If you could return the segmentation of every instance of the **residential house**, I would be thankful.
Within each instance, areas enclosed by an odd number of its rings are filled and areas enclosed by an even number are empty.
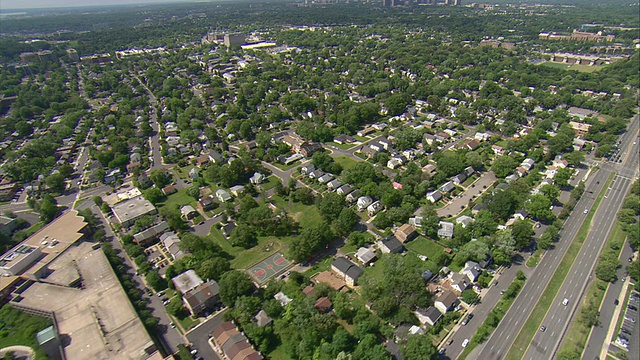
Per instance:
[[[250,179],[251,184],[256,185],[262,184],[266,179],[266,177],[264,174],[257,172],[256,171]]]
[[[169,232],[162,234],[159,238],[160,241],[171,256],[174,261],[179,259],[186,255],[182,251],[179,246],[180,240],[178,236],[173,232]]]
[[[371,197],[367,196],[361,196],[363,197],[359,197],[357,201],[357,205],[358,211],[362,211],[368,207],[369,205],[373,203],[373,199]]]
[[[450,222],[440,221],[439,223],[438,236],[441,238],[446,238],[450,239],[453,237],[454,229],[454,224]]]
[[[168,228],[168,224],[166,221],[162,221],[162,222],[133,235],[135,243],[139,245],[144,245],[147,241],[155,238],[164,233]]]
[[[491,147],[495,155],[499,155],[500,156],[504,154],[504,148],[500,146],[496,145],[492,145],[492,147]]]
[[[464,170],[464,172],[467,176],[468,177],[472,176],[477,171],[471,166],[467,166]]]
[[[394,169],[403,165],[403,160],[399,157],[394,157],[389,160],[388,159],[387,166],[388,168],[393,170]]]
[[[423,141],[428,145],[430,146],[436,141],[436,137],[434,135],[427,133],[425,133],[423,137]]]
[[[354,263],[347,259],[343,257],[338,257],[331,263],[331,271],[346,282],[350,286],[355,286],[357,283],[357,279],[365,272],[361,268]]]
[[[208,155],[204,154],[199,156],[198,156],[196,160],[196,165],[199,167],[201,167],[210,163],[210,160]]]
[[[177,190],[173,184],[169,185],[168,185],[162,188],[162,193],[166,196],[174,193],[178,191]]]
[[[254,319],[259,327],[264,327],[272,323],[273,320],[271,319],[263,309],[262,309],[255,315]]]
[[[552,163],[552,165],[559,169],[564,168],[565,168],[569,165],[567,161],[568,160],[558,159],[554,159]]]
[[[462,172],[462,173],[455,175],[452,179],[453,183],[456,185],[461,185],[467,178],[467,177],[466,173]]]
[[[178,275],[171,279],[174,285],[176,290],[178,290],[181,294],[185,294],[189,291],[196,288],[205,282],[198,276],[194,270],[190,269]]]
[[[305,142],[302,139],[288,135],[286,135],[281,138],[281,141],[290,147],[291,147],[292,151],[296,153],[300,151],[301,147]]]
[[[399,253],[403,251],[403,246],[401,242],[394,236],[387,236],[377,241],[376,244],[382,253]]]
[[[339,195],[344,196],[348,195],[352,190],[352,187],[348,184],[344,184],[336,189],[336,193]]]
[[[351,136],[343,134],[340,135],[334,138],[333,142],[340,144],[345,144],[352,143],[356,141],[356,139]]]
[[[463,149],[467,149],[472,151],[477,149],[478,148],[480,144],[478,140],[474,139],[467,139],[462,143],[460,147]]]
[[[322,145],[318,143],[305,143],[300,147],[300,151],[299,152],[305,157],[309,157],[313,155],[314,153],[323,149]]]
[[[475,205],[474,206],[472,209],[472,214],[475,215],[480,211],[484,210],[488,210],[488,208],[486,204],[482,203],[479,203]]]
[[[215,193],[216,196],[219,201],[223,203],[231,200],[232,198],[230,194],[226,190],[222,189],[218,189]]]
[[[0,233],[5,234],[3,235],[9,236],[17,227],[17,222],[16,218],[13,218],[5,216],[0,215]]]
[[[455,185],[452,181],[448,181],[439,188],[439,190],[443,193],[448,193],[455,189]]]
[[[203,198],[197,202],[197,206],[200,211],[204,213],[206,211],[213,209],[214,205],[214,203],[212,199],[208,197]]]
[[[211,149],[210,151],[209,149],[208,156],[209,158],[212,163],[220,164],[224,162],[224,158],[218,151]]]
[[[471,281],[467,275],[463,273],[451,273],[450,275],[450,279],[451,289],[455,292],[459,294],[460,294],[470,286],[471,286],[472,282]]]
[[[428,193],[426,197],[427,199],[428,200],[434,203],[435,203],[441,199],[442,199],[443,196],[441,191],[437,190],[434,191],[429,193]]]
[[[333,179],[327,183],[327,186],[329,190],[334,190],[340,187],[342,184],[340,180],[341,179]]]
[[[244,192],[245,191],[245,187],[242,185],[237,185],[233,186],[229,189],[231,194],[237,198],[241,196]]]
[[[469,279],[472,282],[476,282],[482,271],[482,270],[479,265],[479,264],[473,261],[467,261],[464,268],[462,269],[461,273],[466,275]]]
[[[423,217],[419,215],[416,215],[416,216],[409,218],[408,223],[413,226],[417,228],[423,227],[422,226]]]
[[[420,322],[422,326],[428,325],[433,326],[442,318],[443,314],[434,306],[430,306],[430,307],[426,309],[418,308],[414,313]]]
[[[228,239],[231,235],[233,231],[234,230],[235,230],[237,226],[235,222],[231,221],[221,227],[221,231],[224,237]]]
[[[326,174],[321,170],[317,169],[308,173],[308,177],[311,179],[318,179]]]
[[[185,306],[193,316],[197,316],[209,309],[213,308],[219,301],[219,286],[215,280],[209,280],[201,284],[183,294],[182,298]]]
[[[463,215],[457,218],[456,219],[456,223],[461,224],[463,228],[465,228],[474,221],[474,218],[471,217],[467,215]]]
[[[378,150],[376,150],[367,145],[363,145],[360,149],[359,152],[368,158],[372,158],[378,155],[381,152]]]
[[[355,252],[355,257],[365,266],[366,266],[373,262],[376,258],[376,253],[370,248],[360,247],[356,253]]]
[[[530,158],[526,158],[521,162],[520,166],[524,168],[528,171],[529,171],[534,167],[535,163],[535,161],[534,160]]]
[[[357,200],[358,198],[359,200],[360,191],[359,189],[355,189],[347,194],[345,198],[345,199],[347,202],[347,203],[351,204]]]
[[[322,184],[325,184],[333,180],[334,178],[333,174],[327,173],[318,178],[318,182]]]
[[[189,176],[189,178],[194,179],[198,178],[198,170],[194,167],[193,169],[192,167],[188,174]]]
[[[382,210],[383,207],[380,201],[375,201],[367,207],[367,212],[369,216],[373,216],[374,215],[381,210]]]
[[[187,220],[190,220],[198,216],[198,214],[196,210],[190,205],[185,205],[180,208],[180,211],[183,218]]]
[[[274,297],[280,304],[283,307],[287,305],[291,302],[294,301],[282,292],[279,292],[275,294]]]
[[[458,306],[459,301],[455,293],[451,291],[445,291],[435,300],[434,304],[435,308],[443,314],[445,314],[449,311],[453,309],[457,304]]]
[[[317,299],[317,300],[314,305],[315,308],[321,313],[327,313],[331,311],[332,309],[332,303],[331,301],[328,297],[324,296]]]
[[[409,224],[405,224],[401,226],[400,226],[394,234],[397,239],[401,242],[404,243],[408,241],[412,240],[418,236],[416,235],[418,235],[414,226]]]
[[[303,165],[300,167],[300,171],[302,175],[307,175],[316,170],[314,165],[311,163]]]

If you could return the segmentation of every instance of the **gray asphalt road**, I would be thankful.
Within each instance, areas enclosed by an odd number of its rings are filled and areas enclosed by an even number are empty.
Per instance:
[[[493,171],[487,171],[482,174],[480,178],[465,191],[461,195],[461,197],[457,197],[444,207],[437,210],[438,216],[443,217],[448,217],[456,215],[466,207],[469,203],[469,201],[480,195],[482,193],[494,183],[497,179]]]
[[[187,338],[192,345],[191,349],[197,349],[199,356],[206,360],[219,360],[220,358],[208,343],[209,337],[208,335],[213,332],[214,329],[224,322],[223,317],[225,310],[223,310],[209,318],[198,326],[186,334]]]
[[[613,302],[619,297],[623,284],[622,278],[626,271],[627,259],[634,253],[628,242],[626,242],[620,257],[623,265],[617,272],[617,280],[613,283],[609,285],[609,287],[600,309],[599,321],[599,325],[593,328],[584,353],[584,358],[589,359],[594,359],[599,355],[604,344],[608,329],[612,321],[614,321],[613,316],[616,307],[623,305],[621,304],[617,305]]]
[[[581,209],[590,208],[609,175],[611,170],[601,169],[591,176],[587,182],[585,195],[579,200],[576,206],[576,211],[569,217],[560,233],[560,237],[553,250],[548,251],[539,264],[533,275],[529,277],[520,293],[513,304],[487,342],[478,349],[470,359],[501,359],[505,356],[530,314],[560,262],[587,215],[583,213]]]
[[[533,339],[529,348],[525,354],[524,359],[551,359],[554,355],[556,350],[575,311],[578,307],[579,303],[590,277],[593,276],[592,271],[614,223],[618,212],[631,184],[631,180],[627,178],[616,177],[610,187],[597,210],[593,219],[591,231],[585,240],[575,261],[557,295],[542,322],[546,328],[545,332],[538,331]],[[582,207],[578,207],[573,211],[582,211]],[[568,301],[567,305],[563,304],[564,298]]]

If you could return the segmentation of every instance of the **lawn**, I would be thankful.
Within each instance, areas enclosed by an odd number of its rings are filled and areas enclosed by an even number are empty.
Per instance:
[[[159,207],[167,206],[171,207],[175,205],[179,208],[180,207],[188,204],[196,208],[197,204],[196,200],[192,197],[187,194],[187,188],[181,189],[176,192],[176,193],[169,195],[163,203],[159,204]]]
[[[358,161],[346,156],[337,156],[332,158],[345,169],[343,170],[349,170],[353,168],[358,162]]]
[[[40,331],[52,325],[52,323],[49,319],[42,317],[30,315],[16,309],[6,303],[0,310],[0,348],[15,345],[22,345],[32,347],[36,352],[36,359],[43,359],[47,358],[44,351],[38,346],[35,335]]]
[[[314,205],[305,205],[300,202],[288,201],[290,200],[275,195],[272,199],[278,208],[287,211],[290,216],[304,227],[315,224],[319,224],[322,220],[322,216],[318,210]]]
[[[301,164],[302,163],[298,160],[288,165],[287,165],[277,162],[271,164],[275,166],[278,168],[283,171],[286,171],[296,167],[297,166]]]
[[[526,266],[530,268],[536,267],[539,262],[540,261],[545,250],[541,249],[537,249],[529,258],[526,262]]]
[[[405,243],[405,247],[409,249],[414,251],[419,254],[424,255],[431,259],[436,255],[434,254],[439,254],[443,252],[444,248],[438,244],[433,241],[429,240],[422,236],[418,236],[418,237],[411,241]]]
[[[604,66],[592,66],[577,64],[570,64],[554,62],[549,61],[540,64],[541,66],[545,66],[549,67],[562,69],[567,70],[573,70],[581,72],[586,72],[590,73],[598,70],[604,68]]]
[[[275,187],[277,183],[281,183],[280,179],[279,179],[274,175],[272,175],[268,177],[266,182],[260,185],[263,191],[266,191],[271,189]]]
[[[272,236],[258,237],[258,244],[252,248],[248,249],[232,246],[230,242],[224,237],[219,229],[212,227],[212,228],[207,238],[220,246],[227,253],[234,258],[230,262],[233,269],[246,269],[263,259],[281,249],[290,239],[289,237],[277,238]]]
[[[358,247],[350,244],[348,242],[340,249],[343,253],[347,254],[351,254],[355,253],[358,249]],[[373,235],[365,231],[364,236],[365,236],[367,240],[365,241],[369,242],[373,242],[375,239]]]
[[[341,144],[340,144],[333,142],[326,143],[332,146],[343,150],[347,150],[352,148],[354,147],[359,145],[357,144],[353,143]]]
[[[329,271],[331,266],[331,264],[334,259],[334,258],[330,256],[325,258],[319,262],[315,263],[312,267],[305,271],[306,276],[312,276],[318,273],[325,271]]]

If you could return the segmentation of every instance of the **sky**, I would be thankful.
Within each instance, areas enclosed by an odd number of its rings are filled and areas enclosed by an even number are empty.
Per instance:
[[[185,0],[0,0],[0,8],[4,13],[6,10],[19,9],[28,9],[45,8],[91,6],[118,5],[132,4],[153,3],[164,3],[184,1]]]

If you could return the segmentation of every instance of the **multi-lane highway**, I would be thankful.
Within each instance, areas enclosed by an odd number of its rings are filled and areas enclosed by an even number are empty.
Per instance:
[[[602,201],[593,218],[592,227],[581,248],[579,253],[557,295],[542,322],[542,326],[546,327],[546,331],[537,332],[524,356],[526,360],[548,359],[552,358],[563,337],[568,324],[579,305],[581,298],[591,276],[599,255],[606,242],[609,233],[616,219],[616,215],[621,206],[631,184],[631,179],[616,176]],[[576,211],[582,211],[579,207]]]
[[[548,251],[538,265],[536,270],[532,276],[528,278],[523,288],[513,304],[489,339],[478,353],[470,358],[479,359],[503,359],[531,313],[535,305],[545,289],[572,241],[585,219],[587,215],[583,213],[583,209],[590,209],[594,202],[597,195],[602,189],[611,171],[606,169],[601,169],[590,176],[586,183],[586,191],[582,198],[578,201],[573,214],[569,217],[560,233],[560,237],[553,250]]]
[[[593,229],[585,242],[572,270],[567,278],[545,321],[553,323],[543,334],[551,338],[551,334],[555,335],[552,341],[544,342],[536,336],[529,351],[543,351],[532,357],[533,353],[527,353],[526,359],[550,358],[566,329],[573,309],[579,300],[601,248],[601,244],[608,235],[610,227],[631,183],[631,179],[627,177],[637,175],[638,133],[638,115],[630,123],[627,133],[621,137],[621,151],[628,153],[623,159],[623,164],[605,164],[587,181],[585,194],[577,204],[573,213],[567,221],[560,233],[560,238],[554,250],[547,253],[538,266],[536,272],[530,277],[516,300],[488,341],[473,358],[482,359],[501,359],[506,355],[517,335],[521,330],[554,273],[585,218],[584,209],[590,209],[608,177],[614,169],[625,176],[617,176],[596,214]],[[566,308],[562,305],[563,295],[568,296],[569,302]],[[591,253],[587,259],[583,252],[590,247]],[[558,305],[564,308],[565,316],[557,309]],[[598,229],[599,239],[593,234]],[[551,321],[551,316],[557,317]]]

